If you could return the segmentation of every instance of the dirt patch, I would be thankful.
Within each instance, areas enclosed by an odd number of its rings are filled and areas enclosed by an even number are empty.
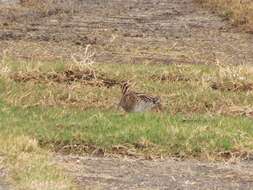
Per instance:
[[[108,87],[108,88],[119,84],[121,82],[114,79],[107,78],[105,75],[92,70],[83,70],[85,71],[77,70],[64,70],[66,71],[49,73],[35,72],[19,72],[11,74],[10,78],[17,82],[29,82],[29,81],[37,83],[51,83],[49,82],[63,83],[72,84],[70,83],[78,82],[86,85],[97,86],[104,86]]]
[[[57,15],[66,14],[74,14],[74,13],[79,11],[80,1],[76,0],[69,1],[65,0],[20,0],[20,2],[8,4],[1,4],[1,1],[0,4],[0,11],[1,9],[0,17],[5,26],[8,26],[14,24],[18,22],[32,22],[36,20],[40,20],[46,17],[49,17]]]
[[[242,92],[252,91],[253,89],[253,83],[247,82],[248,83],[244,82],[235,82],[229,81],[227,82],[214,82],[211,84],[211,88],[215,90],[226,91],[230,91],[235,92],[244,91]]]
[[[89,44],[93,44],[97,52],[96,61],[102,63],[141,63],[188,64],[215,63],[218,61],[221,63],[232,63],[236,64],[245,63],[252,63],[253,59],[253,40],[252,35],[239,33],[233,30],[231,25],[222,18],[211,14],[207,11],[200,8],[195,4],[193,0],[171,1],[158,0],[150,1],[120,1],[114,0],[110,1],[59,1],[58,9],[53,8],[55,5],[47,8],[45,14],[27,7],[18,6],[0,7],[0,41],[1,39],[0,51],[13,46],[15,47],[10,56],[24,57],[33,59],[40,59],[40,57],[34,57],[34,48],[31,49],[23,47],[29,47],[33,44],[38,55],[44,55],[46,50],[50,52],[50,56],[59,59],[69,59],[72,52],[84,52],[81,48]],[[10,45],[11,40],[16,42]],[[47,59],[43,56],[42,60]],[[68,6],[69,2],[73,4]]]
[[[3,163],[1,162],[4,162],[4,157],[3,159],[2,155],[0,155],[0,190],[8,190],[11,188],[7,185],[6,181],[7,175],[8,174],[7,169],[3,167]]]
[[[128,189],[180,189],[184,190],[207,189],[229,189],[250,190],[253,184],[252,162],[243,162],[235,164],[213,163],[209,163],[192,160],[186,161],[169,159],[148,161],[149,160],[122,158],[102,157],[91,157],[69,156],[58,155],[56,158],[56,162],[62,164],[69,173],[73,175],[76,181],[79,185],[80,189]]]

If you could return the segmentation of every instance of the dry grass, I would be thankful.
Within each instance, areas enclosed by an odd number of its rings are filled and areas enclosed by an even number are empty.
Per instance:
[[[196,0],[217,10],[224,16],[232,20],[235,25],[246,25],[252,32],[253,30],[253,1],[251,0]]]
[[[163,65],[105,65],[101,64],[91,66],[94,68],[81,67],[80,63],[70,62],[65,63],[59,62],[54,64],[50,63],[37,63],[33,62],[9,60],[6,57],[2,64],[2,76],[5,77],[5,93],[1,97],[7,102],[13,105],[26,107],[37,106],[51,106],[56,105],[76,107],[81,108],[85,110],[91,108],[113,109],[119,99],[120,94],[119,83],[124,80],[130,79],[138,83],[134,88],[138,91],[144,91],[161,96],[166,112],[173,114],[181,113],[189,115],[194,114],[214,114],[231,115],[244,114],[241,112],[235,112],[235,106],[240,110],[247,108],[247,115],[249,115],[249,107],[253,104],[252,99],[253,85],[252,70],[252,66],[248,65],[214,65],[210,66],[186,65],[173,65],[169,66]]]
[[[53,163],[52,154],[46,151],[39,148],[37,140],[23,135],[18,136],[9,134],[5,134],[1,133],[0,138],[0,153],[3,159],[3,164],[8,173],[7,182],[8,182],[18,190],[45,190],[65,190],[70,189],[75,190],[72,182],[67,175],[65,175],[63,170],[60,169],[60,167]]]

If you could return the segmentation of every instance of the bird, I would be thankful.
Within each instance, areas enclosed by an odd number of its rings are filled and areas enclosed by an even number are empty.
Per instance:
[[[131,83],[128,81],[121,83],[122,96],[120,102],[119,101],[118,107],[122,107],[124,111],[129,112],[143,112],[158,108],[158,110],[161,110],[161,101],[159,97],[156,97],[148,95],[144,93],[140,93],[130,90]]]

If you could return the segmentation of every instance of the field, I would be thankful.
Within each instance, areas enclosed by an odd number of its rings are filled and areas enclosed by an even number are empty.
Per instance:
[[[204,174],[200,181],[186,187],[194,189],[204,183],[206,188],[230,188],[229,184],[234,183],[245,189],[250,188],[253,174],[250,170],[241,170],[233,168],[219,170],[205,162],[222,161],[232,163],[247,160],[246,167],[250,168],[250,161],[252,157],[253,119],[253,39],[251,34],[238,32],[230,22],[199,7],[194,1],[156,1],[139,3],[134,1],[102,3],[95,1],[77,2],[36,6],[28,1],[21,5],[0,5],[3,14],[0,14],[0,53],[1,57],[0,68],[0,173],[8,183],[20,189],[90,189],[110,189],[114,182],[116,186],[129,187],[120,180],[110,181],[115,172],[113,164],[122,162],[121,158],[141,159],[150,160],[175,158],[186,161],[178,165],[173,162],[159,163],[160,167],[184,168],[193,159],[198,160],[222,179],[227,179],[227,184],[215,180],[215,187],[205,181],[212,180],[206,168],[199,169],[194,162],[190,164],[191,169]],[[160,96],[163,109],[159,112],[135,113],[128,114],[117,108],[121,95],[120,84],[127,80],[131,80],[134,90]],[[92,176],[96,171],[91,172],[96,166],[110,172],[109,178],[102,176],[101,180],[106,182],[93,186],[101,178]],[[167,179],[160,178],[162,186],[157,185],[155,179],[142,188],[165,187]],[[171,188],[180,187],[180,174],[175,172]],[[198,179],[194,172],[186,175],[186,183],[192,177]],[[141,163],[136,163],[136,167],[141,171],[146,171],[148,167],[142,167]],[[119,161],[102,160],[106,157],[120,157]],[[153,167],[153,161],[145,161],[146,166]],[[92,166],[87,172],[84,168],[86,162]],[[133,189],[140,181],[131,183]],[[92,157],[85,161],[84,154]],[[81,165],[75,160],[84,160]],[[133,172],[124,164],[129,173]],[[103,167],[100,162],[109,164]],[[154,167],[154,173],[159,176],[157,171]],[[148,175],[152,176],[152,171],[148,171]],[[108,13],[105,8],[113,10]],[[96,162],[97,156],[102,158]],[[90,172],[89,177],[84,175]]]

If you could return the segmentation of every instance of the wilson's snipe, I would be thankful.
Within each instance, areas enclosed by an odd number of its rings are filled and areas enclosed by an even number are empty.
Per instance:
[[[151,96],[141,93],[139,93],[129,90],[130,85],[129,82],[124,82],[121,87],[122,91],[122,96],[119,105],[120,106],[127,112],[142,112],[155,108],[161,109],[161,105],[160,98]]]

